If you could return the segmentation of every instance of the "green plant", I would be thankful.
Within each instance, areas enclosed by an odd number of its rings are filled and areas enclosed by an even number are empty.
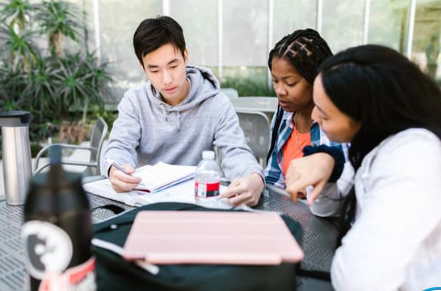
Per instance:
[[[17,29],[19,34],[24,30],[28,23],[28,20],[32,14],[36,7],[35,5],[31,5],[28,1],[24,0],[12,0],[8,3],[0,3],[0,11],[1,9],[0,21],[3,23],[7,23],[7,25],[13,28]]]
[[[9,62],[14,70],[22,63],[28,72],[30,69],[35,63],[36,55],[34,45],[32,39],[33,32],[28,30],[24,30],[19,33],[13,27],[9,26],[2,26],[0,29],[0,40],[4,41],[5,47],[9,47]]]
[[[63,37],[67,37],[75,41],[78,41],[78,37],[80,33],[80,28],[83,28],[80,24],[80,12],[75,5],[70,3],[50,0],[52,1],[43,1],[42,5],[39,8],[36,17],[41,25],[40,33],[48,35],[48,42],[51,53],[54,56],[58,59],[63,55]]]
[[[118,112],[112,109],[113,110],[106,109],[106,107],[105,106],[101,106],[95,110],[93,114],[94,119],[97,119],[98,117],[102,117],[108,125],[108,132],[110,133],[113,126],[114,121],[116,120],[118,116]]]
[[[99,63],[95,56],[87,51],[86,46],[80,44],[77,52],[66,52],[63,48],[63,44],[66,39],[70,39],[76,42],[80,42],[81,31],[80,18],[81,12],[72,4],[60,1],[44,1],[38,5],[30,5],[26,0],[12,0],[7,4],[0,4],[0,19],[4,21],[0,25],[0,42],[4,43],[6,49],[0,51],[0,110],[25,110],[31,112],[30,137],[35,140],[42,140],[60,131],[62,121],[74,122],[80,118],[85,125],[89,109],[103,107],[103,95],[111,78],[107,70],[107,63]],[[37,32],[47,37],[49,50],[39,50],[31,39]]]
[[[271,90],[268,89],[266,82],[262,82],[248,78],[243,78],[239,79],[234,77],[226,77],[225,81],[222,83],[222,87],[227,88],[235,88],[238,92],[240,96],[275,96],[275,93]]]
[[[35,51],[32,39],[33,32],[28,29],[29,20],[33,14],[35,7],[24,0],[11,0],[9,4],[1,3],[0,6],[1,10],[0,17],[0,23],[3,23],[0,27],[0,41],[4,42],[5,47],[9,47],[9,61],[12,69],[16,69],[22,63],[29,72],[31,66],[31,62],[35,62]]]
[[[102,105],[101,91],[105,83],[110,81],[110,77],[107,73],[105,69],[106,64],[98,64],[97,60],[89,54],[84,58],[78,53],[73,55],[68,55],[60,59],[58,70],[54,73],[55,84],[59,85],[56,96],[59,102],[53,104],[59,112],[60,117],[65,116],[72,107],[77,109],[83,107],[83,118],[85,120],[89,102],[99,105]]]
[[[227,88],[235,88],[238,92],[240,96],[275,96],[272,87],[269,90],[267,82],[267,67],[245,67],[241,68],[233,67],[224,67],[224,77],[220,87]]]
[[[10,64],[5,62],[0,68],[0,100],[1,110],[6,111],[23,109],[27,110],[29,99],[25,97],[27,96],[22,94],[23,89],[26,85],[27,81],[27,73],[24,67],[20,66],[15,69],[14,70]]]
[[[54,76],[57,69],[52,64],[49,58],[38,58],[35,66],[29,75],[29,81],[24,89],[24,94],[27,96],[33,96],[30,100],[30,110],[38,115],[40,121],[44,118],[44,114],[51,110],[51,103],[56,102],[50,98],[56,96],[57,86]]]

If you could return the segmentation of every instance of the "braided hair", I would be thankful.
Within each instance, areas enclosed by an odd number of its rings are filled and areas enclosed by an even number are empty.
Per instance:
[[[272,61],[274,57],[279,58],[284,58],[290,61],[290,62],[302,76],[304,78],[312,85],[318,73],[318,68],[323,61],[332,55],[331,50],[326,42],[317,31],[308,28],[306,29],[297,30],[281,39],[270,52],[268,62],[268,66],[271,71],[272,67]]]
[[[270,71],[272,70],[272,62],[273,58],[286,58],[309,84],[313,85],[314,80],[318,73],[318,69],[322,62],[333,55],[331,50],[326,42],[317,31],[308,28],[297,30],[281,39],[269,53],[268,64]],[[268,161],[274,148],[278,129],[282,120],[283,112],[282,108],[279,106],[276,113],[276,121],[272,133],[271,143],[267,158]]]

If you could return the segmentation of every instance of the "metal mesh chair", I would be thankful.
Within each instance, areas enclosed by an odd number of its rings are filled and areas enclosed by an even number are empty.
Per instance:
[[[244,132],[246,140],[248,145],[251,149],[258,160],[262,167],[266,167],[266,157],[269,149],[270,141],[270,123],[268,117],[264,113],[255,111],[243,110],[236,110],[239,120],[240,126]]]
[[[99,117],[95,124],[91,134],[90,146],[83,146],[57,143],[57,144],[51,144],[47,146],[40,150],[36,157],[35,165],[34,170],[34,176],[50,165],[49,163],[45,164],[40,167],[38,167],[40,160],[45,154],[47,154],[50,148],[56,145],[58,145],[62,148],[77,150],[86,150],[90,152],[90,157],[88,162],[63,159],[62,160],[61,164],[68,165],[87,167],[83,174],[83,175],[87,176],[100,175],[100,159],[102,147],[108,130],[108,126],[103,118]]]
[[[231,99],[235,99],[239,98],[239,95],[237,90],[233,88],[221,88],[220,91],[224,94]]]

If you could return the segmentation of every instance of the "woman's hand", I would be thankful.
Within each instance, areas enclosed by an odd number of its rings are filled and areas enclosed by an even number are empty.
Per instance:
[[[318,197],[332,174],[335,162],[332,156],[326,153],[317,153],[301,158],[292,160],[288,169],[285,182],[286,186],[286,192],[290,194],[293,202],[296,203],[298,198],[303,196],[307,192],[306,189],[309,185],[313,187],[312,191],[307,196],[308,205],[312,205],[314,200]]]

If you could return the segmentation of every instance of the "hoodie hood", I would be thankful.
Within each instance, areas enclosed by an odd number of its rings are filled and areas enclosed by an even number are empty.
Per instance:
[[[172,106],[166,103],[158,91],[148,81],[148,96],[152,98],[153,102],[164,108],[161,110],[168,112],[183,112],[196,106],[208,98],[218,95],[220,91],[220,85],[218,80],[210,70],[206,68],[194,66],[186,66],[186,76],[190,83],[190,88],[188,96],[179,104],[176,106]]]

